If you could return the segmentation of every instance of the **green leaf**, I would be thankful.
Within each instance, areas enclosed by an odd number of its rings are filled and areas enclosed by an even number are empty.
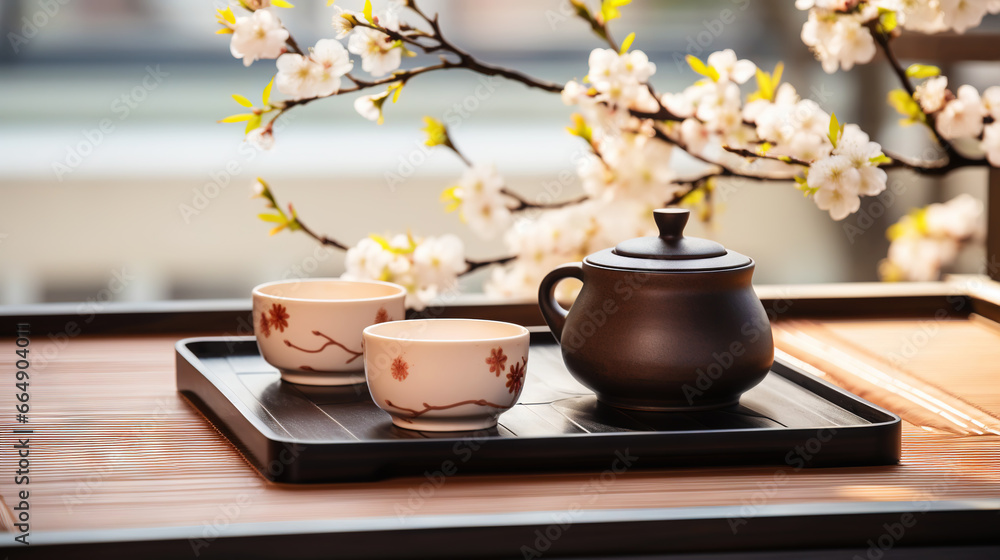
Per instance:
[[[686,60],[693,71],[701,75],[709,78],[716,82],[719,80],[720,76],[716,69],[708,66],[695,56],[688,54]]]
[[[426,126],[420,130],[426,133],[425,145],[431,147],[441,145],[449,145],[450,141],[448,135],[447,129],[443,123],[429,116],[425,116],[424,121]]]
[[[835,114],[831,113],[829,128],[828,138],[829,138],[833,147],[836,148],[842,132],[842,128]]]
[[[920,106],[910,95],[907,91],[900,89],[896,89],[889,92],[887,96],[887,101],[897,112],[906,118],[900,119],[900,123],[905,126],[911,125],[917,123],[922,123],[926,121],[926,116],[923,112]]]
[[[247,122],[245,130],[245,135],[261,125],[262,117],[258,114],[254,114]]]
[[[631,4],[631,0],[602,0],[601,7],[601,16],[603,23],[607,23],[613,20],[621,17],[620,7]]]
[[[571,115],[574,125],[574,126],[565,128],[571,134],[582,138],[589,143],[592,143],[592,129],[586,122],[583,116],[577,112]]]
[[[365,4],[364,6],[363,13],[369,24],[374,25],[373,11],[371,1],[369,0],[365,0]]]
[[[883,164],[887,164],[892,163],[893,160],[884,154],[880,154],[876,156],[869,159],[869,162],[878,165]]]
[[[783,62],[779,61],[776,65],[775,69],[771,77],[771,85],[774,92],[776,92],[781,80],[783,73],[784,66]]]
[[[274,76],[263,90],[262,99],[263,104],[265,107],[269,106],[269,101],[274,81]]]
[[[748,102],[760,99],[769,101],[773,101],[775,95],[783,72],[783,63],[779,61],[772,75],[758,68],[756,71],[756,79],[758,87],[758,91],[749,96]]]
[[[890,10],[883,8],[879,8],[880,15],[879,18],[879,27],[882,32],[886,34],[891,33],[898,25],[897,17],[895,11]]]
[[[914,64],[907,68],[906,73],[907,76],[912,78],[921,79],[939,76],[941,72],[940,68],[932,65]]]
[[[462,201],[461,197],[456,193],[461,187],[457,186],[453,186],[446,189],[440,194],[440,200],[446,204],[445,211],[450,213],[456,211],[461,207]]]
[[[243,106],[248,108],[252,108],[253,104],[245,97],[241,95],[237,94],[233,94],[232,97],[236,102]]]
[[[807,176],[795,176],[794,179],[798,190],[802,191],[804,196],[808,196],[814,194],[819,188],[813,187],[808,186]]]
[[[622,43],[620,50],[620,54],[625,55],[623,54],[627,53],[635,38],[635,32],[631,32],[625,39]]]
[[[404,85],[404,82],[400,81],[401,82],[395,82],[391,84],[387,87],[387,94],[391,94],[393,103],[396,103],[400,95]]]
[[[218,18],[222,21],[224,21],[230,24],[235,24],[236,19],[231,7],[227,6],[228,7],[224,10],[217,9]]]
[[[286,223],[287,219],[282,215],[278,214],[262,213],[258,214],[258,218],[264,222],[275,223]]]
[[[216,122],[223,123],[233,123],[238,122],[247,121],[251,119],[255,116],[253,113],[242,113],[228,116]]]

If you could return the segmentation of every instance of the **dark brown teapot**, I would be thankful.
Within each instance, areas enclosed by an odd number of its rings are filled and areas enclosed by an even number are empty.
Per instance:
[[[539,301],[542,314],[559,342],[567,369],[606,404],[622,408],[646,410],[692,410],[718,408],[737,403],[741,395],[765,378],[773,362],[773,341],[767,314],[751,285],[755,261],[710,240],[682,236],[690,214],[687,209],[667,208],[653,211],[660,236],[632,239],[585,257],[582,263],[565,264],[549,273],[540,284]],[[556,284],[569,276],[583,281],[583,288],[568,313],[555,299]]]

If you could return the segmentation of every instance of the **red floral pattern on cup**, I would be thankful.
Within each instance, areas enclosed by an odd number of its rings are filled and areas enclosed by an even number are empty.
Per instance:
[[[393,361],[391,365],[391,373],[394,379],[401,381],[405,380],[409,374],[408,369],[408,363],[402,359],[402,356],[397,356]]]
[[[288,320],[290,317],[284,306],[276,303],[273,303],[271,309],[261,313],[259,324],[261,333],[268,339],[273,329],[283,333],[288,326]]]
[[[499,377],[506,367],[506,363],[508,358],[503,352],[502,347],[498,347],[491,350],[491,355],[484,360],[490,367],[489,369],[490,373],[495,373],[496,377]]]
[[[266,339],[271,335],[270,327],[270,323],[267,317],[266,313],[261,313],[260,318],[260,330]]]
[[[512,363],[507,376],[506,386],[510,394],[517,394],[522,389],[526,371],[526,366],[527,358],[523,357],[521,361]]]
[[[377,312],[374,321],[375,324],[392,321],[392,319],[384,307],[380,307]]]
[[[272,328],[274,328],[283,333],[288,326],[288,320],[290,317],[284,306],[276,303],[273,303],[269,313],[269,320]]]

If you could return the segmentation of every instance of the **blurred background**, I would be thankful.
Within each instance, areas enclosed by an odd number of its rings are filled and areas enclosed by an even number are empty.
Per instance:
[[[571,159],[581,142],[564,131],[571,111],[555,96],[499,80],[487,83],[469,72],[433,74],[413,79],[379,127],[355,114],[350,96],[321,101],[291,112],[278,132],[275,149],[263,153],[242,143],[242,124],[216,124],[216,120],[241,110],[229,95],[239,93],[255,101],[275,71],[273,61],[259,61],[246,68],[229,54],[229,36],[215,34],[214,9],[225,4],[193,0],[6,0],[0,4],[0,266],[0,304],[114,299],[124,301],[247,297],[254,284],[292,275],[335,276],[343,272],[343,254],[325,250],[299,232],[268,237],[269,226],[255,218],[264,206],[249,190],[257,175],[266,179],[282,203],[293,202],[308,226],[351,244],[367,234],[407,231],[427,236],[455,231],[465,240],[469,258],[484,259],[503,255],[502,241],[482,242],[443,209],[438,193],[457,179],[463,167],[450,153],[422,148],[422,115],[453,120],[452,137],[474,161],[494,160],[509,185],[530,200],[557,184],[564,198],[581,193],[577,180],[559,184],[560,172],[575,170]],[[923,129],[898,127],[884,94],[897,83],[879,62],[828,77],[798,38],[806,13],[794,9],[792,3],[755,0],[635,1],[612,26],[620,38],[635,30],[637,47],[658,64],[654,84],[659,91],[680,91],[696,79],[682,58],[729,48],[770,71],[780,59],[786,63],[784,78],[844,121],[857,122],[887,149],[918,156],[930,139]],[[790,184],[732,183],[724,187],[714,222],[693,229],[757,260],[757,284],[872,281],[888,246],[883,231],[912,207],[947,200],[962,191],[985,197],[986,171],[968,169],[939,182],[899,172],[890,176],[892,199],[863,198],[862,212],[836,223]],[[424,10],[440,12],[443,30],[457,44],[485,60],[555,81],[584,77],[590,50],[601,45],[563,0],[425,1]],[[277,12],[302,46],[333,35],[326,1],[297,0],[297,8]],[[971,83],[980,89],[1000,82],[997,66],[952,56],[936,61],[955,83]],[[957,271],[977,272],[983,254],[975,248],[962,257]],[[469,292],[480,289],[483,273],[463,279]],[[998,18],[989,18],[975,33],[996,33]],[[342,7],[361,10],[361,1],[337,0]]]

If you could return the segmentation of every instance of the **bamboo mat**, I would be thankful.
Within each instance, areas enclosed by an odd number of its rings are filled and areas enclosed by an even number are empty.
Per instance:
[[[176,393],[173,376],[175,335],[143,337],[80,337],[70,342],[45,368],[35,366],[31,382],[32,471],[31,475],[32,527],[34,531],[217,524],[354,517],[563,510],[576,505],[586,509],[740,505],[764,499],[769,504],[813,502],[933,500],[1000,497],[1000,435],[961,435],[904,422],[903,459],[899,466],[803,470],[769,467],[631,470],[596,492],[591,485],[598,473],[451,477],[426,497],[418,497],[423,478],[405,478],[372,483],[299,486],[274,485],[261,478],[217,431]],[[973,320],[946,322],[905,366],[909,374],[948,389],[950,397],[993,419],[1000,411],[1000,332]],[[884,369],[883,356],[894,351],[897,343],[921,327],[919,320],[870,322],[784,322],[777,325],[778,339],[801,332],[811,337],[834,336],[840,349]],[[7,451],[0,456],[0,524],[10,531],[13,459]],[[4,449],[9,449],[13,400],[11,391],[0,391]],[[13,382],[13,351],[0,354],[0,376]],[[785,350],[822,368],[823,361],[790,344]],[[10,339],[0,339],[0,348],[13,348]],[[778,469],[789,474],[773,485]]]

